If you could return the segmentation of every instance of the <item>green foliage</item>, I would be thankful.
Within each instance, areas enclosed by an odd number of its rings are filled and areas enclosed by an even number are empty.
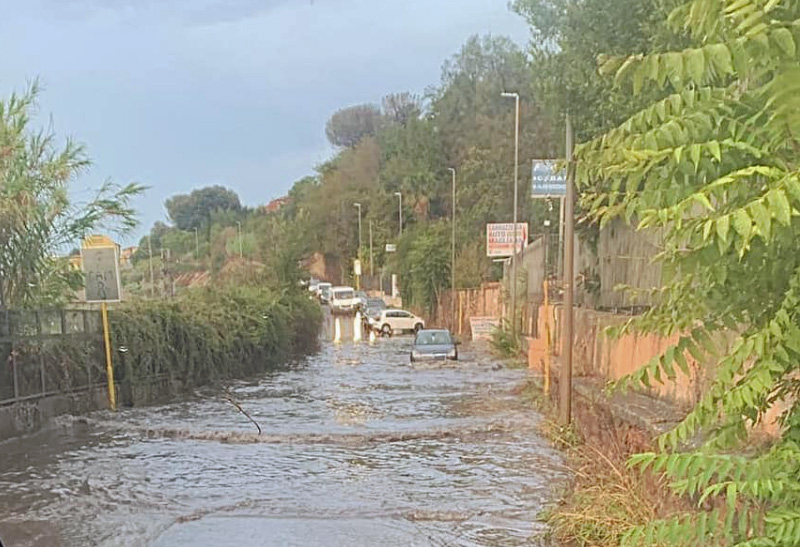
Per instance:
[[[418,307],[430,312],[435,309],[440,292],[450,286],[451,278],[451,224],[445,221],[423,224],[406,231],[400,240],[395,258],[395,270],[400,272],[400,276],[406,280],[403,286],[404,305]]]
[[[634,93],[650,89],[669,93],[602,136],[579,147],[577,154],[583,205],[601,225],[620,216],[644,229],[659,228],[665,235],[661,259],[668,277],[657,306],[624,327],[623,331],[633,330],[663,334],[684,333],[679,342],[623,382],[643,385],[675,376],[675,367],[686,370],[687,354],[712,369],[715,381],[683,422],[660,440],[661,453],[636,456],[631,462],[667,475],[675,491],[698,500],[698,510],[630,529],[623,544],[800,546],[800,384],[797,380],[800,360],[800,192],[800,66],[795,45],[800,37],[800,3],[788,0],[695,0],[682,3],[668,16],[671,29],[692,43],[688,48],[605,60],[601,70],[614,74],[619,86],[631,82]],[[771,446],[735,458],[726,451],[746,445],[753,427],[763,424],[770,410],[779,412],[779,436]],[[727,351],[714,341],[736,332],[739,337]],[[678,451],[699,434],[705,438],[699,450]]]
[[[579,141],[591,138],[615,126],[648,102],[655,93],[640,97],[631,97],[597,72],[597,58],[601,55],[618,55],[645,51],[672,38],[664,29],[663,0],[586,0],[579,2],[568,0],[514,0],[512,8],[530,23],[533,38],[531,42],[533,95],[554,117],[554,124],[560,125],[564,114],[568,112],[577,120],[576,129]]]
[[[421,103],[420,98],[407,92],[389,94],[382,99],[382,107],[383,115],[387,122],[391,124],[404,125],[414,120],[419,119],[422,113]]]
[[[236,212],[242,209],[238,195],[233,191],[220,186],[212,186],[193,190],[189,195],[176,195],[164,202],[170,219],[179,230],[209,229],[213,213],[220,211],[231,211]]]
[[[319,306],[300,291],[275,291],[237,286],[217,287],[210,289],[199,289],[172,301],[138,301],[123,304],[110,312],[113,344],[128,350],[119,354],[115,371],[122,386],[136,385],[163,374],[181,382],[186,389],[230,378],[254,374],[289,359],[309,352],[317,347],[321,317]]]
[[[135,184],[119,187],[109,182],[102,185],[93,198],[86,203],[75,203],[69,193],[70,185],[90,163],[83,147],[68,139],[60,149],[53,133],[32,129],[30,116],[38,94],[38,85],[34,85],[22,95],[12,95],[8,100],[0,101],[0,306],[15,307],[49,306],[61,303],[82,284],[82,276],[71,268],[67,260],[58,255],[96,229],[114,227],[124,231],[136,226],[134,211],[129,206],[131,199],[143,192],[144,188]]]
[[[372,137],[376,135],[382,123],[382,115],[380,110],[376,105],[364,104],[344,108],[334,113],[327,123],[325,130],[329,142],[335,146],[350,148],[354,147],[367,137]]]
[[[491,344],[494,351],[503,357],[510,358],[519,357],[523,351],[523,340],[521,335],[510,328],[510,324],[507,321],[502,324],[500,328],[495,329],[492,333]]]

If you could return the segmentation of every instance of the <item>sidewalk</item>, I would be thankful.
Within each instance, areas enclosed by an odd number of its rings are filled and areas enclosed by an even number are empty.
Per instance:
[[[605,389],[605,380],[595,377],[573,377],[573,391],[572,404],[573,422],[581,433],[588,438],[593,438],[603,443],[613,443],[622,444],[629,451],[647,450],[652,444],[653,439],[675,427],[686,416],[686,411],[675,404],[646,394],[630,390],[609,395]],[[561,364],[558,358],[551,356],[551,382],[550,397],[554,404],[558,403]],[[543,373],[534,366],[533,371],[538,374]]]

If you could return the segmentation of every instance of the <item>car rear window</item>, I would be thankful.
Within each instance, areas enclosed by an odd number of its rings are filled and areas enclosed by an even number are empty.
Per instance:
[[[340,290],[342,291],[337,291],[334,293],[334,297],[339,300],[350,299],[354,298],[354,292],[350,290]]]
[[[443,331],[434,331],[430,332],[420,332],[417,336],[415,343],[417,345],[447,345],[452,343],[452,339],[448,333]]]

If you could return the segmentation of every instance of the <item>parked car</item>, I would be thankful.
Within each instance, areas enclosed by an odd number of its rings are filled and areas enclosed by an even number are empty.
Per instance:
[[[367,298],[367,299],[363,307],[363,311],[365,318],[372,317],[376,318],[380,316],[380,312],[388,308],[385,302],[382,298]]]
[[[331,288],[331,296],[330,303],[332,313],[352,313],[354,314],[358,307],[359,301],[353,288],[346,286],[339,286]]]
[[[372,328],[370,321],[372,319],[379,319],[381,312],[387,308],[385,301],[381,298],[368,298],[362,308],[362,318],[365,328],[369,329]]]
[[[330,283],[325,282],[321,282],[317,284],[316,293],[318,298],[322,299],[322,296],[324,291],[332,289],[332,284]]]
[[[384,309],[376,318],[370,318],[370,325],[373,330],[377,331],[386,336],[390,336],[395,333],[408,332],[417,332],[424,328],[424,320],[408,311],[392,309]]]
[[[356,291],[355,296],[357,300],[357,305],[359,310],[363,312],[365,309],[367,300],[369,299],[367,294],[363,291]]]
[[[423,360],[458,360],[457,342],[454,339],[449,331],[445,329],[424,329],[417,332],[410,356],[411,363]]]
[[[319,290],[319,299],[322,304],[330,304],[332,296],[332,287],[330,283],[321,283]]]

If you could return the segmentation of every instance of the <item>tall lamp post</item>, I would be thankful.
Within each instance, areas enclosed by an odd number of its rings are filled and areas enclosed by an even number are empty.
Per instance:
[[[362,207],[361,203],[354,203],[354,205],[358,210],[358,257],[359,263],[361,262],[362,250]],[[357,289],[361,290],[360,289],[360,274],[356,276],[357,284]]]
[[[448,169],[452,176],[452,217],[451,226],[452,230],[451,239],[451,307],[453,332],[455,333],[456,311],[455,298],[456,300],[456,285],[455,281],[456,275],[456,256],[455,249],[456,227],[456,171],[453,167]]]
[[[244,258],[243,257],[242,235],[241,226],[241,222],[237,222],[238,239],[239,255],[240,259]]]
[[[515,149],[514,172],[514,194],[513,201],[514,251],[512,258],[511,309],[512,333],[516,336],[517,328],[517,320],[516,316],[517,302],[517,259],[518,249],[517,245],[518,237],[518,181],[519,159],[519,130],[520,108],[520,99],[518,93],[502,92],[503,97],[515,99]]]
[[[399,200],[398,210],[399,220],[399,235],[403,236],[402,235],[403,229],[403,225],[402,202],[402,193],[400,192],[395,192],[395,196],[397,196]]]

